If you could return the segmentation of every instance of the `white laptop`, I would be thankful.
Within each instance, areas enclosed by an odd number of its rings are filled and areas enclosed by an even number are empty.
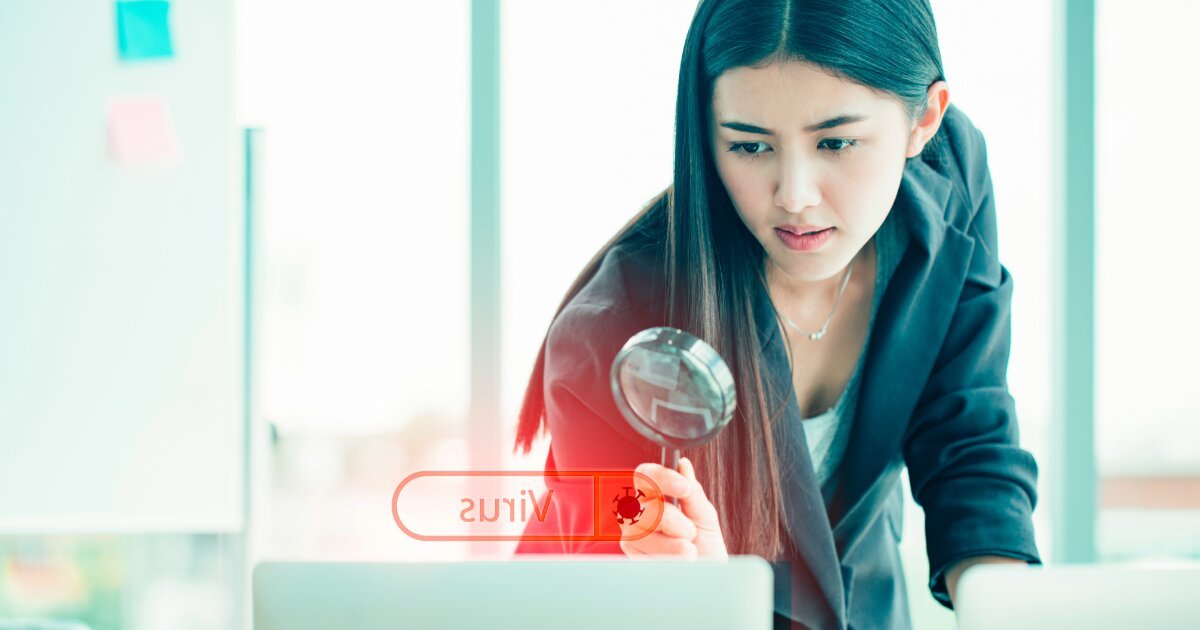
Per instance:
[[[254,629],[259,630],[326,630],[333,628],[376,630],[403,628],[518,628],[522,630],[569,628],[772,628],[773,618],[773,574],[769,564],[757,556],[738,556],[726,561],[632,560],[623,557],[583,559],[578,556],[542,556],[534,560],[396,563],[266,562],[256,565],[253,576]]]
[[[1098,564],[1039,567],[1018,565],[976,565],[965,572],[957,586],[955,607],[959,630],[1032,630],[1070,628],[1101,630],[1200,628],[1200,566],[1168,568]]]

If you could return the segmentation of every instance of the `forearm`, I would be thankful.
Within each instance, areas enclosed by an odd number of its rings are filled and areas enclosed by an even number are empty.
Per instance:
[[[946,573],[946,586],[952,602],[955,602],[956,589],[957,583],[962,574],[969,568],[977,564],[1003,564],[1008,563],[1027,564],[1024,560],[1001,556],[977,556],[964,559],[954,564]]]

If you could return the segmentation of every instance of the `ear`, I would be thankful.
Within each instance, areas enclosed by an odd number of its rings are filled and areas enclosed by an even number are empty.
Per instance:
[[[914,157],[920,154],[926,144],[937,132],[950,101],[948,85],[943,79],[935,82],[928,88],[925,112],[915,121],[915,125],[909,137],[909,141],[906,151],[906,157]]]

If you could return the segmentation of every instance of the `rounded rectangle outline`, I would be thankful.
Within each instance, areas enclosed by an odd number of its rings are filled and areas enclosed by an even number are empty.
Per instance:
[[[651,527],[642,532],[627,538],[621,535],[558,535],[548,534],[524,536],[520,535],[424,535],[416,533],[403,524],[398,511],[398,499],[403,488],[412,481],[424,477],[484,477],[488,476],[509,477],[593,477],[593,532],[600,531],[599,486],[599,477],[624,476],[635,476],[644,480],[661,500],[665,497],[655,482],[647,475],[631,470],[612,470],[532,471],[419,471],[406,476],[397,486],[391,501],[391,509],[394,522],[409,537],[422,541],[493,541],[572,542],[590,542],[630,540],[640,540],[656,530],[664,512],[659,510]]]

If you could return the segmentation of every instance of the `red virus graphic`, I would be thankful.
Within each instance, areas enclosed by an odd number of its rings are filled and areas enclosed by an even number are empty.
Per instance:
[[[631,495],[632,487],[623,487],[625,496],[617,495],[612,502],[617,504],[617,508],[613,513],[616,518],[618,524],[623,524],[628,520],[629,524],[637,523],[644,510],[641,506],[639,498],[646,496],[643,491],[638,490],[636,496]]]

